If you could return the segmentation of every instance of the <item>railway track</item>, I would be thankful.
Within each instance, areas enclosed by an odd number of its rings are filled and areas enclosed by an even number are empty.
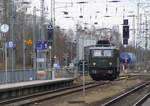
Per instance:
[[[102,106],[132,106],[130,105],[137,106],[141,106],[140,104],[144,103],[142,102],[144,101],[148,98],[150,94],[148,94],[146,93],[148,92],[149,91],[144,91],[146,89],[150,87],[150,83],[149,81],[144,83],[143,84],[138,86],[134,88],[129,91],[122,94],[113,99],[112,99],[109,101],[101,105]],[[97,106],[101,106],[99,105],[97,104]],[[143,98],[143,94],[144,95],[146,96],[144,96]],[[141,93],[142,91],[144,92],[142,93]],[[145,94],[147,94],[148,95],[145,95]],[[130,103],[127,103],[128,102]]]
[[[143,105],[145,101],[149,98],[150,98],[150,92],[147,94],[137,102],[132,106],[142,106],[142,103]]]
[[[83,88],[82,85],[77,85],[79,86],[73,86],[64,88],[51,91],[47,91],[43,92],[30,95],[26,96],[19,97],[15,98],[2,101],[0,101],[0,106],[25,106],[32,103],[39,102],[45,100],[54,98],[68,94],[80,91],[82,91]],[[87,89],[102,85],[109,83],[108,80],[106,83],[106,81],[104,82],[98,82],[100,83],[91,82],[85,85],[86,90]]]
[[[59,97],[60,96],[61,96],[72,93],[78,92],[83,90],[83,86],[81,85],[73,85],[75,86],[67,87],[63,88],[50,91],[47,91],[38,93],[25,96],[23,96],[19,97],[6,100],[0,101],[0,106],[26,106],[30,104],[46,100]],[[88,83],[85,85],[85,89],[93,88],[98,86],[110,83],[109,81],[103,81],[101,82],[92,82]],[[120,78],[114,81],[119,81],[127,78],[125,78],[124,76],[124,78]]]

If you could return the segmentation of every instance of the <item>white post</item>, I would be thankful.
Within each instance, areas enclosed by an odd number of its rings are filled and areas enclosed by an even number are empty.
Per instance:
[[[56,56],[54,56],[54,63],[52,71],[52,80],[56,79],[55,78],[56,65]]]
[[[83,45],[82,56],[83,60],[82,67],[83,65],[82,69],[83,68],[82,72],[83,70],[83,80],[82,78],[83,82],[83,95],[85,95],[85,68],[84,55],[84,36],[83,38]]]
[[[136,47],[135,45],[136,49],[138,47],[137,43],[138,44],[140,36],[140,0],[139,0],[137,4],[137,24],[136,37]],[[139,63],[139,56],[138,58],[139,55],[138,50],[136,54],[137,54],[137,63]]]
[[[53,78],[52,66],[52,62],[51,58],[52,54],[51,51],[52,47],[50,45],[49,47],[49,51],[50,49],[49,53],[50,57],[49,58],[50,62],[49,60],[49,76],[51,71],[52,72],[52,76],[51,74],[52,80]]]
[[[77,74],[79,69],[78,67],[79,57],[79,34],[78,29],[77,27],[76,36],[76,64],[74,77],[77,78]]]
[[[24,40],[25,40],[25,36],[26,32],[25,34],[26,30],[26,26],[27,20],[26,22],[27,18],[26,13],[27,12],[27,8],[24,7],[23,10],[24,19],[23,22],[23,37],[22,35],[23,39],[23,70],[27,69],[26,68],[26,50],[25,45],[26,47]],[[22,4],[22,8],[24,5],[25,4]]]
[[[37,60],[36,55],[35,46],[36,46],[35,42],[36,44],[35,34],[36,20],[36,7],[34,7],[33,12],[33,67],[34,71],[37,70],[36,65]]]
[[[7,42],[5,42],[5,68],[6,76],[4,77],[6,77],[5,81],[7,84],[8,80],[8,73],[7,70],[8,72],[7,67],[7,63],[8,65],[7,60]]]
[[[55,78],[55,69],[52,69],[52,80],[56,79]]]

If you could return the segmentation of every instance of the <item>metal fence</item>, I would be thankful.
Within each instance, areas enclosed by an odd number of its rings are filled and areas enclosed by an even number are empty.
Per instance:
[[[0,71],[0,84],[7,83],[22,82],[23,81],[36,80],[37,79],[36,76],[36,71],[30,70],[23,70],[19,71],[21,70],[17,70],[15,71],[6,71],[8,72],[4,71]]]
[[[66,69],[65,70],[63,69],[55,70],[55,69],[47,71],[42,71],[45,73],[39,73],[41,74],[37,73],[41,71],[37,71],[30,69],[27,70],[22,70],[10,71],[8,70],[7,72],[2,70],[0,72],[0,84],[11,83],[22,82],[26,81],[39,80],[51,80],[52,78],[52,72],[53,70],[55,74],[55,78],[70,78],[74,77],[74,72],[71,71]]]

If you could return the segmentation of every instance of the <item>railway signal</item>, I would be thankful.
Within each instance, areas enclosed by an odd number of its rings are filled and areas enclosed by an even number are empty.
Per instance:
[[[123,38],[128,39],[129,37],[129,25],[123,25]]]
[[[52,46],[53,36],[53,27],[51,23],[50,23],[47,28],[48,32],[48,34],[49,46]]]
[[[124,19],[123,22],[123,44],[127,45],[128,44],[129,34],[129,30],[128,19]]]

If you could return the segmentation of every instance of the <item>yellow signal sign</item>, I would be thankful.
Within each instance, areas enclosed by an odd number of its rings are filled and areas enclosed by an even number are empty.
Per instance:
[[[30,39],[26,40],[24,40],[24,43],[30,46],[33,44],[32,40]]]

